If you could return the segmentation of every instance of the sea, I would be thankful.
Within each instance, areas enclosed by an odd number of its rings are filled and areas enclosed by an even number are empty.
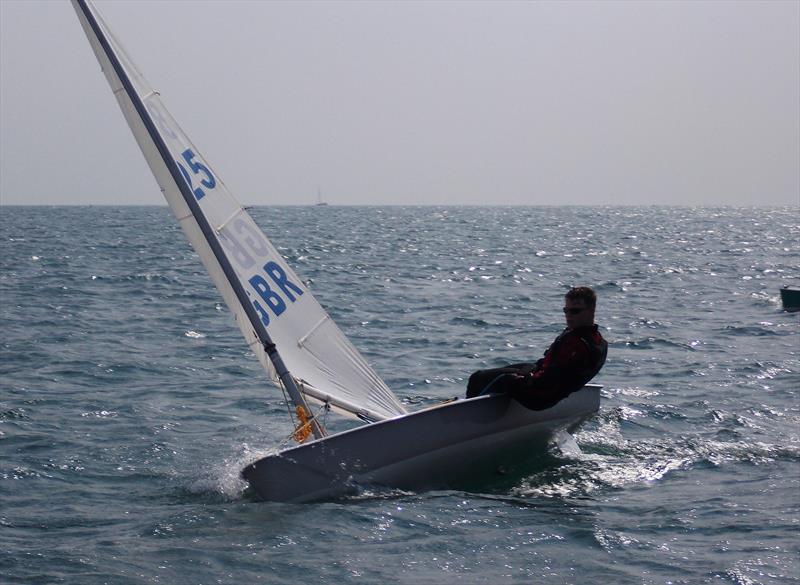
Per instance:
[[[573,449],[552,448],[526,474],[472,489],[418,492],[371,488],[338,500],[301,504],[262,502],[238,475],[244,466],[284,444],[292,428],[281,391],[271,386],[167,207],[0,207],[0,581],[4,584],[499,584],[800,584],[800,314],[782,310],[780,287],[800,283],[800,214],[797,207],[391,207],[329,206],[252,207],[250,213],[336,322],[410,410],[462,395],[472,370],[537,359],[563,327],[562,296],[571,285],[591,285],[598,294],[597,321],[610,346],[606,365],[594,381],[603,385],[600,411],[575,431]]]

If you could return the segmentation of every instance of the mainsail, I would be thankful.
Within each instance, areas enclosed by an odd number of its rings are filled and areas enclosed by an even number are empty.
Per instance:
[[[341,413],[372,421],[389,418],[406,413],[400,402],[344,335],[248,214],[228,190],[218,175],[165,108],[158,92],[154,91],[133,63],[93,6],[86,0],[71,0],[82,26],[125,117],[172,211],[224,299],[247,342],[274,383],[299,388],[304,398],[329,407]]]

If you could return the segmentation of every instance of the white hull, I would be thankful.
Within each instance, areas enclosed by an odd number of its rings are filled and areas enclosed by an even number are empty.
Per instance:
[[[246,467],[241,474],[263,499],[274,501],[306,501],[332,498],[356,491],[358,486],[373,485],[412,490],[455,487],[468,480],[496,476],[499,470],[541,455],[554,434],[562,430],[570,431],[599,409],[601,385],[587,385],[546,411],[531,411],[505,395],[493,395],[455,401],[336,434],[265,457]]]

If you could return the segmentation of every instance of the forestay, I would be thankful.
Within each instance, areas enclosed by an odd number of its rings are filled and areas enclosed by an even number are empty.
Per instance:
[[[153,90],[92,6],[83,0],[72,0],[83,28],[128,123],[170,207],[223,297],[247,342],[275,384],[280,384],[279,377],[264,347],[264,339],[271,339],[289,371],[306,397],[318,403],[324,402],[339,412],[370,420],[379,420],[406,413],[402,405],[335,324],[252,219],[232,195],[217,174],[165,108],[158,93]],[[181,191],[181,179],[188,185],[191,195]]]

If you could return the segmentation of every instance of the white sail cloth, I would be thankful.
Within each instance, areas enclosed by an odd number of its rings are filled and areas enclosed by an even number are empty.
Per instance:
[[[339,412],[371,420],[390,418],[406,412],[395,396],[348,340],[234,197],[166,109],[161,99],[138,70],[97,12],[89,3],[72,0],[82,26],[125,117],[170,207],[223,297],[247,342],[275,384],[279,384],[279,378],[243,306],[210,243],[182,194],[169,165],[176,165],[196,199],[200,210],[211,227],[244,290],[288,369],[308,399],[327,404]],[[107,51],[115,56],[123,76],[127,76],[135,96],[130,95]],[[101,32],[99,37],[81,6],[86,7]],[[159,149],[153,130],[160,136],[169,153]],[[136,95],[144,106],[144,111],[136,108]],[[148,128],[144,116],[152,122]]]

